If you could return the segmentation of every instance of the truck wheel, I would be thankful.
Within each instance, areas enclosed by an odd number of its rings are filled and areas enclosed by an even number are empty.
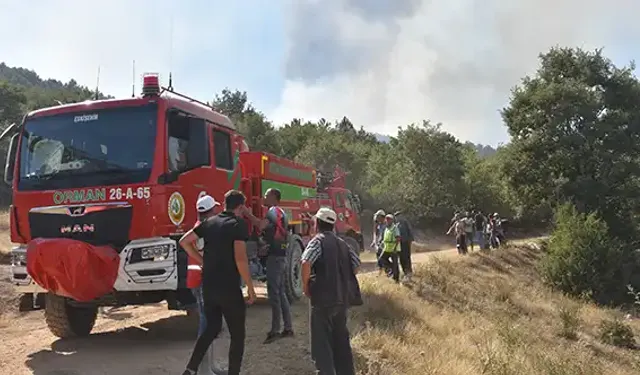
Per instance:
[[[301,298],[303,294],[301,271],[302,244],[300,239],[298,236],[294,236],[290,241],[288,251],[287,253],[285,279],[284,278],[286,295],[290,303],[293,303]]]
[[[34,310],[34,308],[33,293],[25,293],[20,297],[19,302],[19,312],[25,312]]]
[[[81,307],[70,305],[67,300],[63,297],[48,293],[46,297],[45,310],[45,319],[48,327],[53,334],[60,338],[80,337],[89,335],[96,321],[98,310],[97,306],[89,307]]]

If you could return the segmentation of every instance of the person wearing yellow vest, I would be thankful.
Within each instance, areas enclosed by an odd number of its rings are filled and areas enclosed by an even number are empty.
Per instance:
[[[386,227],[383,233],[383,240],[382,238],[383,246],[382,253],[380,257],[381,262],[385,267],[391,269],[391,275],[395,282],[399,282],[400,271],[399,270],[399,257],[401,237],[397,223],[394,222],[394,215],[388,214],[385,218]]]

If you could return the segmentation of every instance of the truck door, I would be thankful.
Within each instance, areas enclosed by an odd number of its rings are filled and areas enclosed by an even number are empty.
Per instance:
[[[168,127],[167,150],[168,159],[167,164],[168,174],[165,183],[168,187],[167,194],[168,213],[170,230],[167,232],[176,234],[183,233],[192,228],[198,218],[195,210],[195,206],[199,193],[204,187],[206,182],[213,178],[211,165],[210,138],[208,128],[205,120],[191,115],[185,112],[176,110],[170,110],[167,114]]]
[[[344,192],[345,213],[344,213],[346,225],[350,228],[357,232],[360,232],[358,213],[357,207],[355,206],[353,198],[351,192],[348,191]]]
[[[345,215],[346,210],[345,203],[345,199],[344,192],[340,190],[334,190],[332,195],[334,206],[333,208],[337,215],[338,220],[336,223],[336,230],[340,233],[345,233],[347,229],[347,223]]]
[[[204,184],[212,179],[211,156],[211,141],[207,124],[205,120],[176,109],[172,109],[167,112],[167,170],[161,183],[167,187],[165,191],[167,203],[162,202],[158,204],[167,204],[168,226],[165,232],[174,237],[186,232],[194,226],[197,219],[197,214],[195,206],[200,191],[203,190]],[[193,297],[186,288],[186,281],[188,256],[182,248],[177,253],[178,294],[177,299],[187,304],[194,302]]]

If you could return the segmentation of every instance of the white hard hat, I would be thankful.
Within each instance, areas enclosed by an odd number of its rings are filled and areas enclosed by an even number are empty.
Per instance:
[[[394,215],[390,214],[388,214],[384,217],[387,219],[391,219],[392,220],[394,219]]]
[[[381,209],[377,211],[374,215],[374,217],[385,216],[386,214],[384,210]]]
[[[197,211],[201,213],[209,211],[215,207],[221,204],[214,200],[214,198],[209,195],[204,195],[198,199],[196,205]]]
[[[337,217],[336,213],[332,209],[325,207],[323,207],[319,209],[315,215],[316,218],[330,224],[335,224]]]

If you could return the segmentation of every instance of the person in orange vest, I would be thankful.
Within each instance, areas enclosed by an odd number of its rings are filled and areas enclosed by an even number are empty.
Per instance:
[[[188,257],[187,283],[187,287],[190,288],[197,302],[199,318],[198,336],[199,338],[206,328],[206,320],[204,310],[204,301],[202,291],[202,265],[193,257]],[[197,200],[196,207],[198,214],[198,220],[194,226],[196,227],[208,218],[215,215],[215,207],[220,205],[214,198],[208,195],[204,195]],[[213,345],[211,345],[206,356],[209,360],[202,361],[198,370],[198,374],[216,374],[217,370],[214,365],[213,350]],[[204,246],[204,242],[203,238],[199,238],[196,242],[195,247],[201,253]]]

